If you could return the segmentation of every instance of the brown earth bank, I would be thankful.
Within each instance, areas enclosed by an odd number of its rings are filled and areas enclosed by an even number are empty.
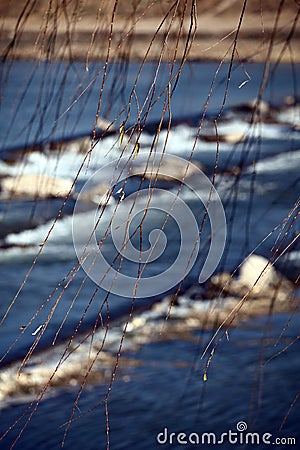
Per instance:
[[[71,0],[63,2],[52,2],[45,0],[21,0],[17,2],[9,0],[0,0],[0,14],[2,21],[0,32],[0,48],[2,59],[10,58],[26,58],[82,60],[109,58],[113,59],[140,60],[144,58],[148,60],[160,58],[171,61],[186,58],[193,60],[230,60],[233,53],[235,59],[255,61],[263,61],[300,62],[300,33],[298,24],[299,4],[293,0],[282,1],[278,0],[194,0],[179,1],[163,0],[108,0],[104,2],[97,0]]]

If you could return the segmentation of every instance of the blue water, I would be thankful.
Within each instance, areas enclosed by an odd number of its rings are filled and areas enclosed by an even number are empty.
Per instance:
[[[300,369],[297,346],[293,346],[286,352],[262,368],[260,357],[260,352],[269,356],[275,352],[267,342],[285,323],[287,316],[270,320],[263,318],[259,325],[268,323],[268,330],[263,332],[255,329],[260,323],[254,323],[254,329],[231,331],[230,341],[222,344],[216,353],[211,368],[208,373],[208,380],[204,385],[202,378],[200,352],[209,335],[205,333],[199,333],[198,342],[174,341],[147,345],[133,356],[142,361],[141,367],[121,369],[121,376],[117,378],[109,401],[111,446],[115,449],[138,448],[183,448],[178,443],[173,445],[158,445],[155,437],[167,427],[169,436],[172,432],[196,433],[213,432],[218,436],[229,430],[236,431],[236,424],[240,421],[245,421],[248,425],[248,431],[262,434],[271,433],[272,441],[277,437],[295,437],[299,440],[299,411],[297,403],[289,416],[283,431],[278,430],[289,405],[297,391]],[[40,406],[34,418],[16,448],[32,449],[37,448],[47,449],[60,447],[65,427],[60,426],[68,420],[73,404],[75,393],[70,389],[46,400]],[[83,444],[88,450],[106,448],[104,407],[100,405],[97,409],[81,417],[71,428],[65,445],[67,449],[79,449]],[[82,397],[74,417],[79,416],[101,401],[107,390],[102,384],[86,391]],[[2,411],[1,429],[5,429],[9,422],[19,417],[24,409],[24,405],[16,405]],[[290,328],[287,338],[293,336],[299,331],[296,324]],[[257,376],[263,377],[263,385],[257,383]],[[232,444],[225,443],[223,448],[233,448]],[[267,445],[260,445],[253,448],[268,448]],[[242,444],[233,447],[243,449]],[[11,440],[18,433],[14,431]],[[185,446],[192,449],[197,446]],[[5,443],[1,448],[7,448]]]
[[[103,75],[103,63],[91,64],[87,73],[84,64],[76,63],[69,65],[64,62],[33,63],[17,62],[10,67],[4,66],[2,74],[3,82],[7,76],[1,107],[1,124],[0,137],[1,149],[37,142],[58,136],[68,137],[75,133],[87,132],[93,129]],[[183,117],[200,118],[213,82],[213,91],[208,104],[208,113],[217,113],[220,109],[224,97],[228,71],[228,64],[223,64],[214,80],[215,71],[218,67],[218,63],[190,63],[183,68],[171,102],[173,119],[182,119]],[[118,116],[118,123],[127,118],[130,123],[135,122],[137,107],[133,100],[130,104],[130,112],[127,104],[140,67],[135,63],[123,64],[123,70],[118,63],[109,65],[100,110],[100,116],[112,120]],[[155,90],[150,89],[157,69],[157,63],[146,63],[136,85],[136,92],[143,118],[147,105],[151,105],[150,115],[147,116],[147,123],[160,119],[164,98],[161,94],[168,84],[169,76],[168,64],[162,64],[159,69]],[[226,108],[255,99],[259,93],[264,64],[250,64],[246,67],[252,79],[239,90],[238,86],[247,78],[240,64],[233,66],[230,84],[226,99]],[[265,100],[280,105],[286,96],[295,94],[293,67],[287,64],[278,66],[273,74],[271,69],[269,82],[264,95]],[[152,103],[148,99],[148,91],[153,95]]]
[[[290,315],[278,314],[269,318],[263,317],[230,333],[230,339],[219,346],[209,369],[207,383],[202,382],[203,361],[199,358],[212,333],[198,331],[193,341],[174,340],[148,344],[129,355],[141,362],[137,367],[123,366],[114,384],[109,403],[111,449],[182,448],[178,443],[159,445],[155,437],[167,427],[170,433],[214,432],[219,434],[235,429],[238,421],[247,421],[249,430],[279,436],[295,436],[299,440],[299,401],[292,410],[281,433],[279,427],[299,388],[298,383],[300,372],[297,342],[263,368],[261,362],[277,351],[273,345]],[[228,227],[228,240],[218,271],[234,270],[247,254],[260,244],[256,253],[269,257],[271,249],[281,230],[277,228],[266,241],[260,243],[287,215],[299,196],[300,136],[292,124],[275,120],[261,131],[260,125],[256,125],[256,137],[238,145],[220,144],[219,171],[238,166],[243,169],[241,178],[226,174],[217,178],[216,186],[224,205]],[[43,63],[15,62],[9,71],[0,110],[0,150],[3,158],[16,147],[88,133],[92,130],[103,73],[101,64],[91,66],[88,74],[81,63]],[[76,262],[68,219],[75,202],[69,201],[64,211],[61,233],[36,264],[25,286],[0,329],[1,354],[5,352],[19,333],[19,327],[26,324],[41,305],[46,302],[38,317],[16,343],[2,363],[4,365],[21,357],[32,342],[32,332],[46,317],[66,282],[64,278]],[[201,64],[191,63],[184,68],[172,99],[172,117],[179,126],[171,130],[168,152],[188,157],[217,64]],[[77,391],[70,388],[54,393],[41,404],[16,447],[22,449],[60,449],[64,429],[60,426],[68,420]],[[28,238],[38,246],[46,236],[41,226],[55,216],[61,201],[39,202],[37,207],[28,202],[0,202],[2,217],[0,236],[2,243],[25,243]],[[65,446],[69,449],[106,449],[104,398],[107,384],[87,388],[81,397],[77,416],[100,402],[98,409],[82,417],[71,427]],[[128,116],[128,124],[135,123],[136,105],[133,100],[129,109],[126,105],[139,65],[117,65],[110,66],[99,114],[111,120],[118,116],[117,125]],[[31,250],[15,246],[11,249],[0,249],[0,279],[1,297],[0,312],[2,316],[25,276],[36,253],[36,246]],[[242,89],[237,88],[246,78],[241,66],[234,67],[224,114],[232,131],[245,119],[233,107],[255,98],[259,91],[263,65],[250,63],[246,68],[252,78]],[[279,65],[270,80],[264,98],[280,108],[286,96],[295,95],[291,65]],[[54,155],[38,153],[35,159],[28,159],[24,170],[56,171],[61,176],[74,176],[79,163],[70,149],[57,166]],[[68,286],[39,345],[41,350],[49,346],[84,277],[82,269]],[[60,334],[60,340],[67,338],[74,329],[95,289],[95,284],[87,279]],[[155,123],[160,117],[164,96],[158,97],[168,81],[168,66],[164,63],[160,68],[154,103],[147,121]],[[224,65],[218,75],[208,109],[209,118],[219,111],[223,99],[228,65]],[[215,159],[216,144],[201,142],[196,148],[194,160],[205,164],[207,176],[212,176]],[[151,84],[156,65],[150,62],[144,68],[136,88],[139,105],[149,102],[146,93]],[[299,271],[299,247],[295,243],[287,252],[298,256],[279,261],[277,265],[287,276],[294,279]],[[5,431],[21,414],[26,406],[21,401],[1,410],[1,432]],[[89,330],[94,322],[106,293],[99,289],[80,328],[82,332]],[[132,300],[110,295],[109,302],[112,321],[129,311]],[[115,138],[106,137],[95,150],[97,157],[91,164],[91,173],[106,163],[105,156]],[[299,334],[299,315],[294,314],[285,337],[287,344]],[[178,241],[174,237],[174,243],[156,268],[159,272],[177,252]],[[185,281],[185,287],[197,282],[201,256]],[[0,444],[1,449],[8,448],[18,433],[18,426]],[[184,193],[193,212],[200,217],[199,203]],[[292,241],[300,229],[296,222],[287,235],[285,245]],[[22,171],[22,160],[15,170],[11,165],[1,165],[1,175],[10,170]],[[143,146],[148,149],[154,134],[149,126]],[[136,306],[150,306],[150,299],[140,299]],[[29,228],[27,239],[17,232]],[[52,297],[48,297],[58,283],[62,284]],[[151,215],[150,227],[160,219]],[[87,177],[83,172],[79,181],[82,185]],[[232,444],[224,444],[224,448],[232,448]]]

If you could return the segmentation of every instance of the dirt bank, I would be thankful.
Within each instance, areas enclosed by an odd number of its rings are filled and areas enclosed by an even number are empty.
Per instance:
[[[105,58],[108,53],[110,58],[123,59],[156,59],[161,57],[165,60],[179,60],[186,55],[192,60],[227,60],[231,57],[244,2],[243,0],[208,0],[196,1],[196,8],[191,8],[191,1],[181,1],[178,8],[173,7],[175,3],[169,0],[157,1],[144,0],[138,1],[107,1],[99,11],[99,0],[62,3],[59,7],[46,0],[37,0],[12,2],[3,0],[0,5],[0,14],[2,18],[1,35],[1,53],[3,58],[27,58],[80,60]],[[300,61],[300,31],[297,23],[299,6],[292,0],[285,1],[281,9],[279,0],[252,0],[247,2],[238,35],[235,58],[244,60],[265,61],[268,56],[273,61]]]

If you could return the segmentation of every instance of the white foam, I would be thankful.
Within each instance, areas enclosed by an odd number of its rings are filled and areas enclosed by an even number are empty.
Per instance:
[[[200,137],[195,144],[197,129],[185,125],[180,125],[170,130],[169,134],[165,129],[160,134],[158,144],[158,150],[162,151],[165,147],[167,152],[176,155],[181,156],[186,158],[190,156],[192,149],[195,153],[200,155],[202,151],[216,153],[217,144],[215,141],[209,142],[201,140],[201,136],[208,134],[215,137],[215,132],[212,127],[209,133],[206,132],[200,133]],[[218,126],[218,134],[223,137],[240,136],[245,139],[250,138],[257,139],[257,138],[273,140],[287,140],[288,134],[292,130],[288,130],[286,125],[270,124],[259,123],[251,125],[247,122],[240,120],[233,120],[226,122],[221,122]],[[233,143],[227,142],[219,142],[219,152],[226,152],[232,151]],[[255,151],[254,146],[252,151]]]
[[[275,140],[282,139],[286,139],[288,130],[286,125],[282,125],[275,123],[258,123],[250,124],[246,122],[239,120],[232,120],[227,122],[221,122],[218,126],[218,134],[221,135],[242,134],[244,137],[268,139]]]
[[[53,220],[41,225],[34,229],[25,230],[19,233],[12,233],[6,236],[5,243],[14,247],[0,250],[0,261],[21,260],[27,259],[35,256],[43,245],[43,250],[41,254],[41,259],[54,260],[67,260],[76,258],[73,242],[72,228],[73,216],[67,216],[57,221],[48,239],[47,238],[49,230],[53,224]],[[83,243],[86,243],[90,238],[89,234],[93,227],[95,220],[95,211],[91,211],[77,214],[76,221],[77,233],[79,233]],[[105,231],[108,225],[111,214],[108,207],[103,214],[100,223],[97,228],[100,233]]]
[[[256,163],[255,168],[256,173],[279,173],[285,171],[295,171],[295,170],[299,171],[300,163],[300,150],[290,152],[285,152],[275,156],[267,158],[263,160]],[[252,167],[247,170],[247,174],[253,171]]]
[[[49,151],[44,153],[40,152],[31,152],[17,164],[10,165],[0,160],[0,174],[6,175],[34,174],[41,173],[53,177],[74,179],[78,172],[86,155],[77,151],[77,142],[66,144],[65,150],[61,152]],[[174,127],[170,131],[161,130],[156,146],[157,151],[164,151],[187,158],[193,149],[197,153],[203,151],[216,152],[216,142],[209,142],[201,141],[201,134],[195,145],[197,129],[184,124]],[[130,144],[125,136],[120,148],[118,136],[108,136],[97,143],[88,157],[79,175],[79,180],[86,180],[97,170],[120,156],[122,151],[130,155],[135,141],[134,135]],[[255,124],[251,125],[241,120],[233,120],[222,122],[218,125],[219,136],[242,135],[255,138],[261,137],[267,139],[286,140],[288,131],[286,125],[270,124]],[[150,150],[153,140],[153,136],[143,132],[139,139],[143,150]],[[231,151],[234,144],[223,142],[219,142],[219,151]],[[210,128],[210,135],[214,135],[214,129]]]
[[[45,224],[41,225],[34,229],[25,230],[19,233],[12,233],[6,236],[5,242],[9,244],[16,245],[39,245],[44,242],[50,229],[53,224],[53,221],[50,221]],[[49,242],[56,243],[64,243],[69,241],[71,236],[70,237],[71,223],[72,218],[73,217],[69,216],[57,221],[49,238]]]
[[[39,245],[32,245],[25,248],[16,246],[16,247],[9,248],[4,250],[0,250],[0,263],[19,263],[28,261],[32,261],[37,254],[40,249]],[[75,252],[72,246],[66,245],[48,245],[41,254],[39,258],[44,261],[65,261],[76,260]]]
[[[61,152],[52,151],[44,153],[37,151],[30,153],[19,162],[11,166],[0,160],[0,174],[7,175],[17,176],[21,174],[35,174],[39,173],[60,178],[69,178],[74,179],[80,168],[85,157],[85,154],[76,152],[76,144],[66,144],[66,149]],[[120,150],[116,146],[115,138],[108,137],[97,144],[86,161],[79,175],[79,179],[86,180],[99,168],[108,163],[113,159],[117,158],[120,154]]]
[[[276,117],[278,121],[291,124],[291,125],[295,126],[299,126],[300,124],[300,105],[296,105],[288,108],[283,111],[278,113],[277,117]]]
[[[290,262],[292,262],[298,265],[300,265],[300,250],[294,250],[296,251],[289,252],[284,255],[283,256],[283,260]]]

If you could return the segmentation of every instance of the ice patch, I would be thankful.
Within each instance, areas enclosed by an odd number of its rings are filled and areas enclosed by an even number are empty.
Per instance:
[[[277,114],[277,120],[281,122],[288,123],[294,126],[300,126],[300,105],[296,105],[296,106],[291,107]]]
[[[267,158],[263,160],[256,163],[255,168],[256,173],[281,173],[284,171],[299,171],[300,163],[300,150],[292,152],[288,152],[282,153],[273,157]],[[252,167],[247,170],[246,174],[247,173],[251,173],[254,169]]]

